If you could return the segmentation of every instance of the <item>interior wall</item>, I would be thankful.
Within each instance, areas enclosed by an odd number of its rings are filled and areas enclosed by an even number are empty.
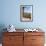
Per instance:
[[[45,31],[46,26],[46,20],[45,22],[46,18],[46,7],[45,3],[46,5],[46,0],[27,0],[29,1],[25,0],[0,0],[0,26],[2,23],[3,27],[5,25],[6,26],[10,24],[12,24],[17,28],[32,28],[39,27],[43,29],[44,29],[45,32],[46,30]],[[20,19],[20,5],[33,5],[33,21],[31,22],[21,22]]]

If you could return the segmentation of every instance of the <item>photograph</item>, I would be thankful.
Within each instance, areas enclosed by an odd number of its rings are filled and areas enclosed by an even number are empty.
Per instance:
[[[31,22],[33,18],[33,13],[32,15],[33,11],[33,5],[20,5],[20,20],[23,22]]]

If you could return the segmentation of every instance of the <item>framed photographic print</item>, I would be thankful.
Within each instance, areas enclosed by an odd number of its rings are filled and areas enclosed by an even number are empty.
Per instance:
[[[33,5],[20,5],[20,20],[23,22],[31,22],[33,18]]]

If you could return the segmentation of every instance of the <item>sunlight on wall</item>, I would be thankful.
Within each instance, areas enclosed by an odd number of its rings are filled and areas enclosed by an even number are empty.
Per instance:
[[[43,45],[46,46],[46,44]]]

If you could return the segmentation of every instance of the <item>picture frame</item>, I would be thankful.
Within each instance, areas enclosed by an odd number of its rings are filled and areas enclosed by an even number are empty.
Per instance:
[[[20,5],[20,21],[23,22],[29,22],[33,21],[33,5]]]

